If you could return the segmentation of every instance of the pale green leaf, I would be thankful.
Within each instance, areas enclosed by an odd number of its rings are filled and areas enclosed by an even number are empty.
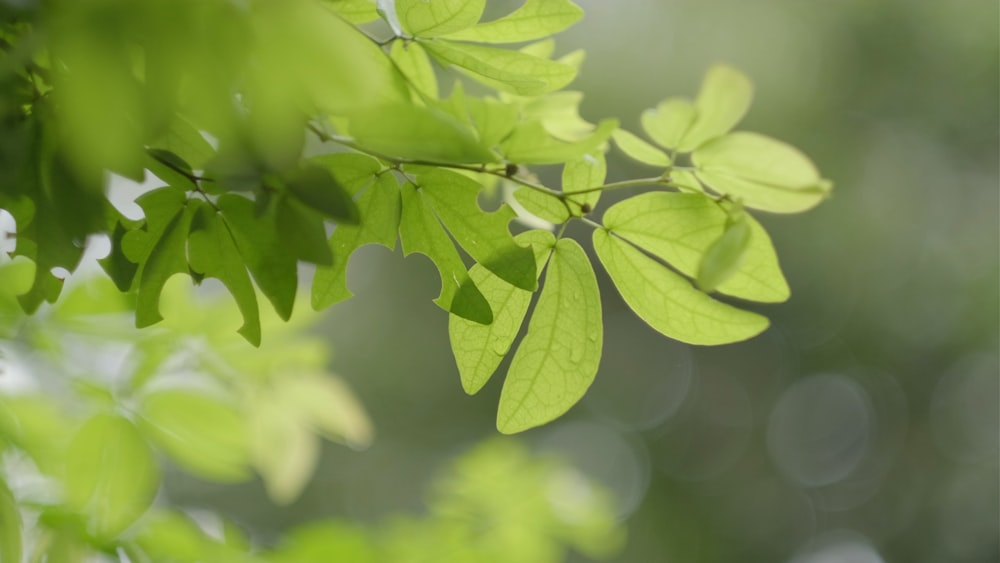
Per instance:
[[[319,441],[304,423],[296,407],[277,401],[270,389],[258,393],[252,403],[253,416],[250,420],[250,451],[254,465],[263,479],[268,496],[277,504],[289,504],[297,498],[313,473],[319,454]]]
[[[438,83],[434,69],[426,52],[418,42],[409,42],[395,41],[392,46],[390,52],[390,58],[395,62],[396,66],[405,77],[411,86],[421,95],[433,99],[438,99]]]
[[[723,233],[708,249],[703,256],[697,272],[696,283],[701,291],[710,292],[729,279],[738,271],[745,258],[752,239],[752,231],[745,215],[734,221],[728,222]]]
[[[339,378],[320,374],[283,378],[280,383],[280,395],[282,401],[294,407],[303,421],[312,429],[328,439],[359,450],[369,447],[374,437],[374,429],[370,420],[363,407],[345,383]]]
[[[248,428],[242,413],[232,404],[201,392],[179,389],[168,389],[150,393],[143,397],[139,408],[143,432],[179,465],[198,476],[221,482],[237,482],[250,478],[249,464],[250,460]]]
[[[650,192],[626,199],[608,208],[603,217],[604,226],[615,233],[667,262],[683,274],[695,278],[703,256],[724,231],[728,215],[714,200],[702,194],[683,194],[664,192]],[[789,289],[782,273],[770,238],[757,221],[747,214],[746,218],[751,230],[751,241],[739,269],[716,289],[721,293],[749,300],[764,302],[781,302],[789,297]]]
[[[515,353],[501,393],[496,427],[505,434],[516,433],[548,422],[563,414],[582,398],[596,375],[602,351],[603,333],[600,292],[590,262],[580,245],[571,239],[561,239],[556,244],[550,260],[544,286],[528,325],[528,331]]]
[[[518,121],[518,106],[512,103],[500,101],[490,97],[484,97],[480,98],[467,95],[460,81],[456,81],[451,96],[441,104],[454,115],[471,126],[477,133],[481,143],[491,149],[497,146],[502,139],[506,137]]]
[[[527,0],[518,9],[502,18],[447,35],[447,39],[471,41],[485,43],[510,43],[542,39],[566,29],[578,21],[583,15],[583,10],[568,0]]]
[[[0,480],[0,563],[20,563],[22,550],[22,522],[18,506],[10,490],[1,478]]]
[[[756,133],[736,132],[716,139],[701,146],[692,155],[692,160],[697,168],[696,174],[700,180],[717,192],[741,199],[745,206],[778,213],[794,213],[804,211],[816,205],[827,197],[832,185],[829,181],[822,178],[812,161],[798,149],[780,141]]]
[[[416,180],[431,207],[459,245],[478,263],[512,285],[533,292],[537,287],[537,278],[532,250],[516,244],[508,228],[508,223],[516,216],[509,206],[503,205],[495,212],[487,213],[479,207],[477,200],[481,187],[478,182],[451,171],[442,169],[435,169],[429,172],[418,175]]]
[[[151,505],[159,485],[159,472],[151,451],[132,422],[119,416],[97,414],[85,422],[71,442],[67,451],[65,481],[67,502],[74,509],[82,512],[87,516],[91,533],[103,538],[113,537],[129,526]]]
[[[588,137],[582,140],[573,142],[564,142],[553,138],[546,131],[540,121],[534,120],[519,124],[501,144],[501,148],[508,161],[520,164],[550,164],[563,163],[597,151],[604,145],[618,126],[617,120],[609,119],[601,121],[596,130]]]
[[[694,193],[704,193],[704,188],[694,173],[688,170],[684,170],[672,169],[669,174],[670,184],[676,187],[683,192]]]
[[[596,207],[601,195],[601,191],[590,191],[603,185],[605,181],[607,169],[603,153],[585,154],[580,158],[571,160],[564,165],[562,176],[562,188],[564,193],[571,194],[578,192],[585,192],[568,198],[574,215],[580,216],[587,214]]]
[[[442,287],[440,295],[434,302],[444,310],[479,323],[488,324],[492,322],[493,316],[488,302],[469,277],[466,268],[453,243],[446,233],[421,193],[410,182],[402,186],[402,210],[399,227],[399,233],[405,256],[416,252],[428,256],[440,272]]]
[[[349,298],[352,294],[346,284],[348,262],[350,257],[356,249],[368,244],[379,244],[391,249],[395,247],[400,218],[400,194],[397,180],[390,174],[382,174],[372,183],[370,174],[367,181],[371,184],[356,201],[361,218],[358,225],[349,225],[339,224],[330,238],[329,245],[333,255],[333,262],[331,266],[317,268],[312,285],[312,305],[314,309],[319,310]]]
[[[598,229],[593,232],[593,242],[596,253],[625,301],[636,314],[653,328],[666,336],[689,344],[714,345],[741,341],[755,336],[767,328],[768,320],[763,316],[736,308],[715,300],[692,286],[689,281],[604,229]]]
[[[579,116],[579,107],[583,98],[583,93],[575,91],[559,91],[542,96],[530,98],[521,109],[522,121],[528,121],[535,119],[539,120],[546,132],[553,137],[560,140],[569,142],[582,140],[591,135],[596,126]]]
[[[333,11],[352,24],[362,24],[377,20],[379,17],[377,10],[376,4],[374,0],[330,0],[330,5]]]
[[[562,224],[570,218],[569,206],[557,197],[522,185],[512,194],[516,201],[529,213],[543,220],[556,224]]]
[[[678,149],[683,152],[690,152],[709,140],[729,132],[743,117],[751,104],[753,96],[753,85],[743,73],[727,65],[715,65],[708,70],[694,103],[696,116],[694,121],[678,144]]]
[[[486,0],[394,0],[396,16],[404,31],[416,37],[432,37],[457,32],[475,25],[481,17],[486,4]]]
[[[640,119],[642,128],[651,139],[661,146],[670,149],[676,149],[696,118],[696,112],[695,107],[689,100],[681,98],[670,98],[658,104],[655,109],[647,109],[641,115]]]
[[[395,157],[461,163],[484,163],[497,161],[496,156],[478,140],[474,132],[455,118],[441,111],[407,104],[393,104],[357,114],[351,119],[351,133],[360,145],[369,150]]]
[[[509,351],[521,326],[531,300],[531,292],[516,288],[477,264],[470,271],[470,276],[486,297],[494,314],[493,324],[484,325],[453,315],[449,317],[449,334],[453,353],[458,367],[463,389],[470,395],[478,392],[487,382]],[[530,244],[535,257],[537,272],[543,270],[556,239],[549,231],[533,230],[518,235],[515,239],[519,244]]]
[[[672,161],[669,155],[637,136],[623,129],[618,129],[613,133],[612,137],[616,145],[625,155],[638,162],[652,166],[661,167],[666,167],[671,165]]]
[[[571,82],[576,75],[576,69],[570,65],[511,50],[443,41],[427,41],[422,43],[428,52],[443,64],[455,66],[464,71],[475,80],[501,91],[521,95],[534,96],[558,90]]]

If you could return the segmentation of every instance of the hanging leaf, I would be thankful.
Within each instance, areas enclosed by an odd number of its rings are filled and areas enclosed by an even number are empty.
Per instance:
[[[593,243],[598,256],[625,301],[636,314],[653,328],[664,335],[689,344],[714,345],[741,341],[755,336],[767,328],[768,322],[765,317],[735,308],[715,300],[691,286],[690,282],[621,239],[614,236],[604,229],[594,230]]]
[[[527,333],[515,352],[501,394],[497,418],[497,429],[506,434],[516,433],[548,422],[563,414],[579,401],[592,383],[597,371],[602,351],[603,333],[600,294],[594,273],[588,258],[579,244],[570,239],[561,239],[555,245],[539,300],[532,314]]]
[[[683,152],[689,152],[697,148],[705,142],[729,132],[743,117],[751,104],[753,96],[753,85],[743,73],[727,65],[714,65],[707,72],[694,103],[696,117],[678,144],[678,149]]]
[[[410,105],[395,104],[380,107],[354,115],[351,120],[351,132],[359,144],[368,150],[394,157],[409,159],[439,161],[455,163],[487,163],[497,161],[496,156],[478,140],[474,132],[456,119],[446,113],[429,108]]]
[[[444,41],[426,41],[422,43],[428,52],[443,65],[454,65],[474,79],[486,85],[501,91],[526,96],[533,96],[555,91],[565,86],[575,78],[576,70],[573,66],[517,51]]]
[[[470,276],[485,296],[494,314],[494,322],[488,325],[479,324],[454,315],[449,317],[449,333],[452,349],[459,371],[461,381],[466,394],[475,394],[484,386],[509,351],[521,326],[531,300],[532,293],[516,287],[499,278],[481,265],[477,264],[470,271]],[[554,236],[548,231],[532,230],[518,235],[515,239],[519,244],[530,244],[536,261],[536,268],[539,273],[544,269],[555,242]]]
[[[512,43],[542,39],[562,31],[576,23],[583,15],[583,10],[568,0],[527,0],[517,10],[499,19],[449,34],[445,38],[452,40],[459,40],[486,43]]]
[[[623,129],[617,129],[612,136],[616,145],[627,156],[638,162],[652,166],[661,167],[666,167],[671,165],[672,161],[669,155],[635,135]]]
[[[395,0],[395,14],[404,31],[415,37],[432,37],[460,31],[476,24],[482,16],[486,4],[486,0],[435,0],[431,2],[424,0]]]
[[[347,223],[356,224],[358,220],[358,211],[350,195],[328,170],[320,166],[307,164],[286,175],[283,179],[286,187],[299,201],[311,209],[341,224]]]
[[[443,309],[457,315],[482,324],[492,323],[493,316],[488,302],[469,277],[464,264],[453,244],[422,195],[412,183],[405,183],[402,188],[402,210],[399,228],[399,233],[405,256],[416,252],[428,256],[439,270],[442,284],[441,294],[433,301]]]

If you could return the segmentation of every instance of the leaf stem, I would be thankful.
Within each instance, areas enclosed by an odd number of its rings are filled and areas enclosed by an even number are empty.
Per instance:
[[[656,177],[644,178],[608,183],[597,187],[574,191],[573,194],[583,194],[595,192],[600,192],[613,190],[652,185],[669,185],[669,182],[662,176]]]

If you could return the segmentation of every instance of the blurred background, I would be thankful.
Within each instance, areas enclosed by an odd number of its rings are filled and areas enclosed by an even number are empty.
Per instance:
[[[629,537],[615,562],[743,562],[846,563],[999,561],[998,472],[1000,370],[998,366],[1000,262],[998,148],[998,4],[994,1],[843,0],[805,3],[792,0],[578,0],[587,17],[557,40],[561,52],[584,48],[588,57],[573,89],[584,91],[583,116],[591,121],[614,116],[636,133],[640,111],[671,95],[694,96],[706,67],[724,61],[746,72],[757,85],[756,102],[740,128],[762,132],[802,148],[836,184],[833,198],[809,213],[786,217],[757,214],[771,233],[794,295],[787,304],[755,307],[773,320],[770,330],[749,342],[706,349],[667,341],[630,313],[600,269],[607,342],[597,380],[583,401],[558,421],[518,437],[536,452],[560,454],[612,492]],[[484,390],[472,398],[463,393],[449,347],[446,315],[430,302],[440,288],[437,274],[428,260],[369,246],[353,257],[348,281],[356,296],[326,313],[320,329],[334,351],[331,368],[349,383],[376,425],[376,441],[363,453],[328,445],[305,493],[289,506],[275,507],[259,482],[223,488],[171,473],[167,492],[177,504],[218,509],[266,540],[303,521],[331,517],[376,524],[401,513],[421,513],[432,478],[457,454],[496,435],[495,411],[506,363]],[[609,181],[650,175],[613,151],[609,155]],[[488,15],[510,12],[518,1],[492,0]],[[557,183],[557,171],[537,170],[543,182]],[[589,237],[589,230],[573,225],[572,236]]]

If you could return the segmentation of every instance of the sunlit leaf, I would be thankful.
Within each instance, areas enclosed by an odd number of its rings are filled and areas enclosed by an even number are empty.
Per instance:
[[[294,405],[285,404],[268,395],[272,390],[262,390],[252,404],[253,416],[250,420],[250,450],[254,465],[262,477],[269,496],[277,504],[288,504],[297,498],[313,473],[319,454],[319,441],[308,429]]]
[[[570,216],[569,206],[554,195],[548,194],[526,186],[521,186],[512,194],[516,201],[529,213],[541,219],[558,225],[568,220]]]
[[[519,124],[514,130],[501,144],[501,148],[508,161],[520,164],[550,164],[563,163],[597,151],[604,145],[618,126],[617,120],[609,119],[601,122],[593,133],[585,139],[573,142],[560,141],[548,135],[540,121],[530,121]]]
[[[150,449],[132,422],[119,416],[99,414],[86,421],[72,441],[68,449],[65,481],[68,504],[87,515],[92,533],[102,537],[114,537],[135,521],[151,504],[159,485],[158,469]]]
[[[319,310],[349,298],[352,294],[346,285],[347,265],[350,257],[356,249],[367,244],[379,244],[391,249],[395,247],[400,218],[400,194],[397,180],[390,174],[382,174],[363,192],[357,201],[361,221],[356,225],[339,224],[328,242],[333,255],[333,266],[317,268],[312,285],[312,305],[314,309]]]
[[[423,96],[436,100],[438,96],[438,84],[434,69],[426,52],[418,42],[407,42],[395,41],[392,46],[390,52],[390,57],[414,89]]]
[[[537,279],[532,251],[516,244],[508,228],[508,224],[515,216],[514,211],[504,204],[496,212],[486,213],[479,206],[477,200],[481,187],[477,182],[459,174],[446,170],[438,169],[418,176],[417,181],[427,201],[459,245],[481,265],[512,285],[531,291],[537,289]]]
[[[404,31],[414,36],[423,37],[432,37],[456,32],[475,25],[481,17],[486,4],[486,0],[436,0],[429,2],[425,0],[394,0],[396,16]]]
[[[588,137],[595,130],[595,125],[583,119],[579,113],[579,107],[583,99],[583,93],[575,91],[558,91],[541,96],[529,98],[521,109],[522,120],[529,121],[536,119],[540,122],[547,133],[558,140],[569,142],[582,140]]]
[[[485,385],[509,351],[521,326],[531,300],[531,292],[520,289],[502,280],[478,263],[470,271],[470,276],[486,297],[494,314],[494,322],[488,325],[479,324],[454,315],[449,317],[449,332],[452,350],[456,360],[463,388],[469,394],[475,394]],[[535,257],[537,272],[543,270],[556,239],[549,231],[533,230],[518,235],[515,239],[520,244],[530,244]]]
[[[399,233],[405,256],[416,252],[428,256],[439,270],[442,284],[441,292],[434,302],[444,310],[479,323],[488,324],[492,322],[493,316],[488,302],[469,277],[466,268],[453,243],[446,233],[421,193],[409,182],[401,187],[402,199],[402,210],[399,228]]]
[[[461,81],[456,81],[450,97],[442,103],[454,115],[471,126],[478,134],[479,140],[483,145],[492,149],[498,145],[500,141],[508,135],[518,121],[518,106],[512,103],[503,102],[491,97],[478,98],[465,94]]]
[[[658,104],[656,108],[645,110],[641,115],[641,126],[648,136],[660,146],[670,149],[676,149],[696,118],[696,111],[694,105],[688,100],[681,98],[669,98]]]
[[[566,64],[511,50],[442,41],[427,41],[422,43],[428,52],[443,64],[455,66],[464,71],[475,80],[504,92],[522,95],[538,95],[557,90],[568,84],[577,74],[575,68]]]
[[[242,481],[250,477],[249,464],[250,460],[248,428],[242,413],[232,404],[203,393],[179,389],[169,389],[150,393],[143,397],[140,407],[142,428],[144,433],[179,465],[196,475],[221,482],[233,482]]]
[[[578,192],[585,192],[570,196],[569,200],[574,215],[585,215],[595,208],[601,196],[601,192],[594,190],[604,184],[607,170],[604,155],[600,153],[586,154],[580,158],[571,160],[564,165],[562,176],[562,184],[563,192],[567,194],[574,194]]]
[[[666,153],[633,134],[623,129],[617,129],[612,136],[616,145],[627,156],[637,161],[651,166],[662,167],[671,166],[672,160]]]
[[[377,20],[379,17],[377,10],[375,0],[330,0],[330,6],[335,12],[349,22],[355,24],[362,24]]]
[[[446,39],[471,41],[485,43],[510,43],[542,39],[566,29],[578,21],[583,15],[583,10],[568,0],[526,0],[524,4],[513,12],[499,19],[446,35]]]
[[[669,178],[671,185],[676,186],[681,192],[696,193],[704,193],[704,188],[694,173],[688,170],[681,170],[675,169],[670,171]]]
[[[694,150],[705,142],[728,132],[743,118],[751,103],[753,96],[753,85],[743,73],[727,65],[715,65],[708,70],[694,103],[696,115],[695,120],[684,134],[677,147],[680,151],[687,152]]]
[[[1,478],[0,480],[0,563],[20,563],[22,550],[22,523],[18,506],[10,490]]]
[[[653,328],[664,335],[689,344],[715,345],[745,340],[758,334],[767,328],[768,322],[766,318],[754,313],[741,310],[715,300],[693,287],[690,282],[606,230],[597,228],[593,235],[594,247],[601,262],[610,275],[623,299],[636,314]]]
[[[710,292],[730,278],[738,271],[744,260],[752,239],[752,232],[748,221],[744,215],[733,221],[727,222],[724,232],[706,251],[699,266],[696,281],[697,286],[703,291]]]
[[[419,106],[397,104],[381,107],[355,115],[351,121],[351,132],[359,144],[367,149],[390,156],[403,158],[461,163],[484,163],[496,161],[496,156],[482,144],[470,128],[446,113]]]
[[[496,427],[505,434],[515,433],[549,422],[569,410],[584,394],[592,383],[600,361],[603,342],[602,316],[599,289],[589,260],[581,247],[572,239],[561,239],[557,243],[551,256],[540,297],[530,319],[527,333],[515,353],[501,393]]]
[[[293,407],[306,425],[327,439],[350,446],[355,449],[364,449],[370,445],[374,437],[374,428],[364,409],[346,384],[340,379],[325,375],[306,375],[297,377],[286,377],[281,380],[279,393],[282,401]]]
[[[785,143],[759,134],[747,132],[736,132],[716,139],[701,146],[692,155],[698,178],[717,192],[740,198],[745,206],[780,213],[794,213],[804,211],[816,205],[826,198],[831,188],[831,183],[821,177],[813,162],[799,150]]]

